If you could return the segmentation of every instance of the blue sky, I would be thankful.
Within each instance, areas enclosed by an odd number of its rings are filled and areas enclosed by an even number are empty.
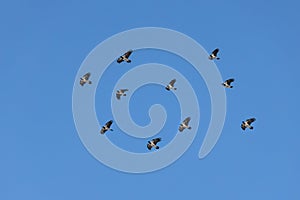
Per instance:
[[[155,193],[157,198],[166,199],[174,198],[203,199],[299,199],[300,173],[299,141],[300,137],[296,126],[298,117],[300,96],[297,84],[299,69],[297,59],[297,48],[300,42],[299,11],[299,3],[295,1],[225,1],[217,0],[212,2],[136,1],[89,1],[49,1],[1,1],[0,6],[0,45],[0,64],[2,72],[1,97],[1,161],[0,172],[1,199],[117,199],[121,198],[148,199]],[[193,38],[209,52],[218,46],[221,50],[220,55],[221,59],[216,63],[224,79],[232,77],[236,79],[233,90],[227,90],[227,113],[225,125],[219,141],[209,156],[202,160],[198,160],[198,152],[210,119],[210,103],[208,91],[203,80],[188,69],[185,74],[191,78],[201,104],[201,120],[199,132],[191,146],[181,158],[167,168],[149,174],[130,174],[117,171],[105,166],[89,154],[79,138],[74,124],[72,112],[72,89],[78,69],[89,52],[101,42],[111,36],[125,30],[148,26],[163,27],[181,32]],[[146,86],[134,94],[131,104],[132,115],[138,124],[145,125],[149,120],[146,116],[149,104],[162,103],[174,118],[178,117],[175,96],[158,99],[147,98],[150,91],[160,96],[158,88]],[[181,64],[189,68],[188,64],[173,55],[150,50],[133,54],[137,64],[152,62],[162,63],[179,69]],[[96,96],[96,107],[98,112],[108,100],[100,100],[102,96],[110,96],[109,91],[100,89],[105,85],[99,83]],[[239,126],[242,120],[253,116],[257,118],[254,130],[243,133]],[[128,150],[140,152],[139,141],[134,141],[136,145],[124,144],[118,139],[116,134],[111,134],[110,139]],[[165,134],[171,130],[172,117],[160,135],[170,140],[173,136]],[[116,78],[106,78],[108,87],[112,87]],[[130,68],[124,65],[118,75]],[[146,106],[140,106],[138,103],[147,99]],[[107,117],[99,116],[99,120],[104,121]],[[169,100],[175,104],[169,105]]]

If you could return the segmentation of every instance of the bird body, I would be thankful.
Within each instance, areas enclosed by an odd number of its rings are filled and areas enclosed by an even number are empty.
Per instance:
[[[126,61],[128,63],[132,62],[131,61],[129,58],[129,57],[133,51],[134,50],[130,50],[128,51],[121,56],[117,59],[117,62],[120,63],[124,61]]]
[[[257,120],[255,118],[251,118],[249,119],[248,119],[244,121],[242,121],[241,127],[244,131],[247,127],[248,128],[252,130],[253,128],[253,126],[251,126],[251,122],[252,123]]]

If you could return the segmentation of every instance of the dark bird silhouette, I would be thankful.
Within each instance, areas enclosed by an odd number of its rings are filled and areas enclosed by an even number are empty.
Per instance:
[[[121,97],[122,96],[126,96],[126,93],[125,92],[129,90],[127,89],[119,89],[121,90],[117,90],[116,94],[116,97],[119,101]]]
[[[161,138],[156,138],[154,139],[150,140],[152,141],[148,141],[147,147],[150,151],[151,150],[153,146],[155,149],[159,149],[159,146],[157,146],[157,143],[161,141]]]
[[[227,88],[233,88],[233,86],[231,86],[231,83],[234,82],[234,79],[232,78],[227,80],[223,83],[222,84],[223,86]]]
[[[182,132],[183,130],[187,128],[187,129],[191,129],[192,128],[188,125],[191,119],[192,118],[188,117],[180,124],[179,129],[179,131]]]
[[[134,50],[130,50],[128,51],[121,56],[117,59],[117,62],[120,63],[124,61],[128,62],[126,63],[131,63],[131,60],[129,58],[133,51]]]
[[[241,127],[244,131],[246,128],[253,129],[253,126],[251,126],[251,122],[252,123],[257,120],[255,118],[251,118],[249,119],[248,119],[244,121],[242,121]]]
[[[173,89],[174,90],[178,89],[174,87],[174,85],[176,81],[176,79],[172,79],[174,80],[171,80],[167,86],[164,88],[169,91]]]
[[[217,57],[217,55],[219,51],[219,49],[217,48],[209,55],[209,59],[212,60],[216,59],[218,60],[221,58]]]
[[[87,72],[89,73],[87,73],[82,77],[80,79],[80,85],[83,86],[87,83],[90,84],[93,82],[89,81],[89,80],[91,73]]]
[[[112,131],[114,130],[110,128],[113,122],[113,120],[111,120],[109,121],[103,126],[102,127],[100,131],[101,134],[103,134],[107,131],[109,130]]]

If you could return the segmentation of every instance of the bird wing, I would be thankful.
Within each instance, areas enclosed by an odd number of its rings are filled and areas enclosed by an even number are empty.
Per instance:
[[[101,134],[104,134],[106,131],[104,127],[102,127],[100,131]]]
[[[92,73],[87,72],[89,73],[87,73],[82,77],[87,80],[88,80],[91,74]]]
[[[116,93],[116,98],[119,99],[120,99],[121,95],[120,93]]]
[[[85,83],[83,79],[80,79],[80,84],[82,87]]]
[[[219,49],[217,48],[211,53],[216,56],[217,56],[217,54],[219,51]]]
[[[234,79],[233,78],[231,79],[226,80],[226,81],[229,86],[233,81],[234,83]]]
[[[106,125],[109,129],[112,124],[114,122],[111,120],[107,122]]]
[[[147,147],[150,151],[152,147],[150,143],[148,143],[147,146]]]
[[[183,125],[184,123],[187,127],[189,123],[189,122],[191,119],[192,118],[188,117],[183,121]]]
[[[156,138],[152,140],[155,145],[162,140],[160,139],[162,138]]]
[[[121,57],[120,56],[117,60],[118,64],[119,63],[123,62],[123,58]]]
[[[251,118],[246,120],[249,125],[256,120],[255,118]]]
[[[123,93],[129,90],[127,89],[120,89],[120,92]]]
[[[172,79],[174,80],[171,80],[169,84],[173,87],[176,81],[176,79]]]
[[[184,128],[182,125],[180,125],[178,130],[181,132],[185,129]]]
[[[129,57],[133,51],[131,50],[127,51],[123,56],[126,58],[130,58]]]
[[[241,127],[244,131],[246,127],[245,126],[244,122],[242,122]]]

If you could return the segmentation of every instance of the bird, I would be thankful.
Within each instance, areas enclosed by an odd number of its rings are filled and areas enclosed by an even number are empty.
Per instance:
[[[116,97],[119,101],[121,97],[122,96],[126,96],[125,92],[129,90],[127,89],[119,89],[121,90],[117,90],[116,95]]]
[[[232,88],[234,87],[230,85],[233,81],[234,83],[234,79],[232,78],[227,80],[223,83],[222,84],[223,86],[227,88]]]
[[[251,122],[252,124],[255,120],[256,122],[256,118],[252,118],[248,119],[244,121],[242,121],[241,127],[244,131],[246,128],[253,129],[253,126],[251,126]]]
[[[217,57],[217,55],[218,51],[219,53],[219,49],[217,48],[209,55],[209,59],[212,60],[216,59],[218,60],[221,58]]]
[[[179,129],[179,131],[182,132],[183,130],[187,128],[187,129],[191,129],[192,128],[188,125],[191,119],[192,118],[188,117],[180,124]]]
[[[120,63],[124,61],[128,62],[126,63],[131,63],[131,59],[130,61],[129,57],[133,51],[134,50],[130,50],[128,51],[121,56],[117,59],[117,62]]]
[[[159,149],[159,146],[157,146],[157,143],[161,141],[161,138],[156,138],[154,139],[150,140],[152,141],[148,141],[147,147],[150,151],[151,150],[153,146],[155,149]]]
[[[83,86],[87,83],[89,84],[93,84],[92,83],[89,79],[89,78],[91,74],[89,71],[88,73],[87,73],[82,77],[80,79],[80,85]]]
[[[164,88],[169,91],[173,89],[175,90],[178,89],[174,87],[174,85],[176,81],[176,79],[172,79],[174,80],[171,80],[167,86]]]
[[[101,134],[103,134],[107,131],[109,130],[112,131],[114,130],[110,128],[113,122],[113,120],[111,120],[109,121],[103,126],[102,127],[100,131]]]

